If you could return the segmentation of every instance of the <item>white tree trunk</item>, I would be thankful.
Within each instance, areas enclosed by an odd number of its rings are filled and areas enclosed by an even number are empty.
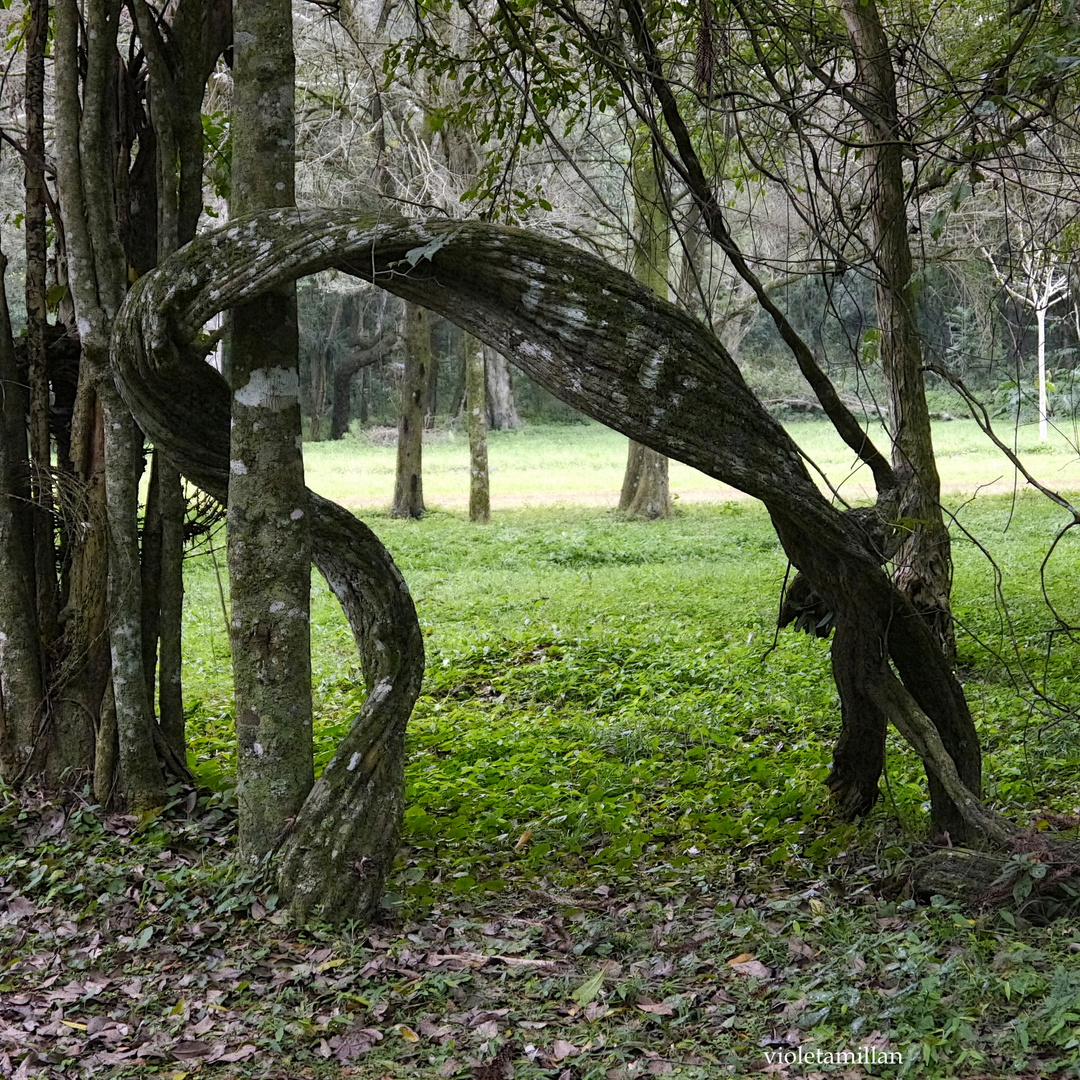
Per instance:
[[[1046,322],[1047,306],[1036,307],[1037,333],[1038,391],[1039,436],[1040,442],[1046,442],[1048,437],[1047,424],[1047,393],[1045,355],[1046,337]]]

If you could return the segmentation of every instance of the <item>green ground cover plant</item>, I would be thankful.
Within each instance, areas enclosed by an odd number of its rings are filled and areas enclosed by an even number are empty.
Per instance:
[[[484,529],[445,509],[414,523],[364,513],[401,565],[418,603],[428,650],[428,677],[410,729],[406,820],[398,863],[378,926],[341,930],[289,926],[266,882],[228,862],[233,830],[231,677],[217,571],[209,551],[190,561],[187,583],[185,684],[198,792],[175,790],[172,805],[141,818],[102,814],[96,806],[8,805],[0,813],[0,885],[9,901],[0,928],[1,1071],[53,1077],[421,1077],[595,1080],[671,1074],[694,1080],[762,1071],[774,1053],[898,1052],[903,1063],[782,1065],[777,1076],[1080,1077],[1080,921],[1067,915],[1038,926],[1022,902],[1009,911],[967,910],[946,901],[918,904],[905,885],[910,859],[924,849],[922,766],[894,739],[882,803],[858,826],[832,816],[823,784],[838,723],[826,643],[773,629],[786,563],[763,511],[750,501],[682,505],[673,520],[643,525],[593,506],[505,509]],[[1034,493],[956,498],[956,608],[962,627],[959,659],[985,747],[988,797],[1000,809],[1038,828],[1080,828],[1080,733],[1075,713],[1050,716],[1016,697],[1018,681],[1075,710],[1077,647],[1051,629],[1038,570],[1063,515]],[[325,586],[315,577],[312,609],[319,760],[325,762],[363,693],[350,633]],[[1059,612],[1077,623],[1079,540],[1063,539],[1044,579]],[[581,437],[587,452],[600,428],[537,433],[536,440]],[[1005,573],[1000,595],[993,567],[960,527],[978,537]]]

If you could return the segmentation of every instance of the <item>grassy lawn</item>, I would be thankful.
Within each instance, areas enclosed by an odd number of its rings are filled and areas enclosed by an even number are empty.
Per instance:
[[[627,439],[595,423],[576,425],[549,425],[488,434],[493,508],[559,504],[606,507],[616,504],[625,466]],[[392,499],[396,449],[391,445],[375,445],[366,436],[351,435],[341,441],[305,444],[305,462],[310,486],[322,494],[352,508],[386,507]],[[1015,472],[970,419],[936,423],[935,441],[946,497],[958,501],[978,490],[983,494],[1012,492]],[[424,491],[428,506],[449,509],[468,507],[468,443],[463,431],[442,430],[430,434],[424,449]],[[1014,434],[1004,421],[998,434],[1017,449],[1038,478],[1049,487],[1080,492],[1080,461],[1074,449],[1076,432],[1051,430],[1047,444],[1038,443],[1037,425],[1023,426]],[[850,500],[872,499],[872,482],[865,467],[854,469],[853,456],[827,423],[810,420],[787,424],[790,433],[806,454]],[[742,497],[741,493],[675,461],[671,465],[671,490],[680,502],[721,502]],[[883,432],[876,430],[878,446],[887,447]]]
[[[905,867],[925,846],[925,786],[917,760],[893,738],[883,802],[858,826],[836,820],[822,788],[839,722],[825,643],[773,629],[786,564],[763,509],[686,470],[672,469],[679,510],[670,522],[623,522],[612,512],[626,441],[596,426],[568,426],[493,437],[494,489],[505,501],[489,527],[473,527],[455,507],[466,497],[465,442],[435,442],[426,453],[425,486],[435,511],[417,523],[364,512],[409,579],[425,633],[429,670],[408,738],[408,813],[383,918],[375,928],[289,927],[270,884],[221,858],[233,836],[231,679],[217,573],[208,553],[188,563],[184,670],[193,766],[212,792],[143,819],[101,818],[92,810],[9,809],[12,843],[0,846],[0,878],[36,908],[17,922],[20,952],[0,973],[0,989],[57,1031],[41,1075],[73,1077],[89,1061],[103,1077],[312,1077],[612,1080],[668,1074],[698,1080],[760,1071],[778,1051],[811,1055],[776,1076],[1073,1077],[1080,1075],[1080,933],[1075,916],[1033,926],[1023,912],[967,911],[945,901],[919,907],[905,892]],[[1080,809],[1080,732],[1075,714],[1047,719],[1014,692],[1025,678],[1074,711],[1080,703],[1076,647],[1059,635],[1050,653],[1038,568],[1063,514],[1037,494],[982,494],[958,516],[1007,574],[1000,596],[986,554],[958,530],[956,594],[962,671],[986,751],[987,794],[996,807],[1025,823]],[[360,701],[359,669],[347,627],[324,583],[312,579],[318,761],[326,761]],[[392,451],[351,441],[305,448],[312,485],[347,504],[385,506],[392,482]],[[940,426],[944,478],[958,508],[975,487],[1006,473],[960,422]],[[1065,619],[1080,623],[1078,540],[1070,532],[1047,571],[1046,588]],[[798,440],[836,477],[846,461],[816,423],[797,425]],[[1075,488],[1076,463],[1059,447],[1033,458],[1051,481]],[[842,1065],[812,1055],[864,1050],[902,1054],[904,1063]],[[106,1056],[132,1041],[91,1039],[94,1030],[140,1032],[143,1041],[128,1058]]]

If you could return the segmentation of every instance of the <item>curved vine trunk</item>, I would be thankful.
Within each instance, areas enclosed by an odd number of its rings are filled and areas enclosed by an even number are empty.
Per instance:
[[[217,309],[242,304],[285,281],[335,266],[444,315],[500,352],[563,400],[640,442],[763,500],[787,554],[835,614],[838,626],[864,643],[864,690],[876,708],[914,742],[931,777],[935,823],[959,842],[970,836],[993,836],[999,821],[979,802],[981,762],[976,734],[961,688],[926,625],[882,570],[879,546],[859,518],[840,514],[817,490],[793,441],[755,398],[728,353],[705,327],[627,276],[583,251],[522,231],[476,222],[411,223],[379,214],[310,209],[282,216],[264,212],[197,239],[133,288],[113,336],[113,363],[125,397],[150,437],[207,490],[222,492],[228,410],[218,375],[186,350],[198,330]],[[396,731],[409,696],[388,689],[372,706],[387,709],[381,721]],[[377,802],[373,780],[356,798],[339,796],[356,817]],[[331,776],[348,780],[355,750],[339,751]],[[299,904],[314,909],[337,888],[325,880]],[[395,683],[417,679],[414,657],[399,657]],[[311,820],[306,803],[296,827],[306,834]],[[365,829],[365,843],[390,830]],[[321,822],[322,835],[347,823]],[[367,627],[353,628],[366,641]]]

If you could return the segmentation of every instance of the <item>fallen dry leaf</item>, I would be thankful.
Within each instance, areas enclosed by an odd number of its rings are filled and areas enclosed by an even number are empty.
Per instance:
[[[190,1060],[208,1056],[213,1048],[209,1042],[196,1040],[194,1041],[182,1041],[173,1045],[170,1049],[172,1056],[180,1060]]]
[[[382,1040],[382,1033],[376,1029],[364,1028],[357,1028],[331,1039],[328,1044],[339,1062],[345,1064],[370,1052],[375,1042]]]
[[[670,1004],[662,1002],[656,1002],[646,999],[642,999],[637,1002],[637,1008],[644,1012],[656,1015],[665,1016],[675,1015],[675,1007]]]
[[[243,1044],[238,1050],[223,1054],[218,1060],[231,1063],[243,1060],[257,1053],[257,1047],[252,1044]]]
[[[554,1060],[559,1061],[576,1056],[580,1053],[580,1049],[576,1046],[569,1042],[564,1040],[556,1040],[553,1045],[551,1055]]]
[[[729,962],[732,969],[740,974],[752,977],[767,979],[771,977],[771,971],[763,964],[759,961],[755,960],[751,960],[743,963],[735,963]]]

